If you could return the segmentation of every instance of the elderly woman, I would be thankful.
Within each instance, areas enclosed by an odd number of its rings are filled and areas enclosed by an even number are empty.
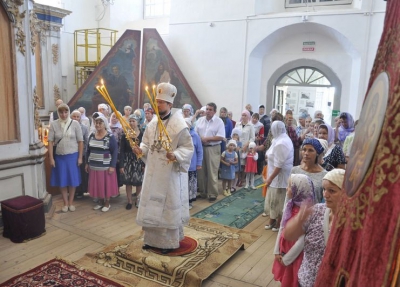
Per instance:
[[[316,110],[314,113],[314,121],[317,120],[324,120],[324,116],[321,110]]]
[[[119,152],[119,147],[123,132],[123,129],[121,124],[115,113],[113,112],[110,117],[110,121],[109,126],[114,136],[117,141],[118,146],[118,150]],[[121,187],[123,184],[121,182],[120,172],[119,174],[117,171],[117,175],[118,187]],[[116,169],[119,170],[120,166],[119,161],[117,161]],[[122,116],[121,113],[118,112],[120,116]],[[118,193],[117,197],[119,195]]]
[[[144,131],[145,130],[147,126],[151,121],[154,117],[155,116],[154,114],[154,110],[151,108],[147,108],[145,111],[145,121],[144,121],[142,130]]]
[[[140,109],[137,109],[132,113],[135,114],[139,119],[138,125],[139,123],[139,127],[141,130],[145,130],[144,129],[145,114],[144,110]]]
[[[103,116],[99,116],[94,120],[96,131],[89,136],[87,149],[85,169],[89,174],[88,192],[94,198],[98,198],[103,199],[103,204],[99,204],[94,207],[94,211],[100,209],[104,212],[107,212],[110,208],[110,197],[118,195],[118,188],[116,172],[115,172],[118,156],[118,145],[114,135],[109,130],[109,125],[107,119]]]
[[[125,122],[129,122],[129,116],[131,115],[132,111],[132,107],[130,106],[125,106],[124,109],[124,113],[123,118],[127,121]]]
[[[319,156],[324,152],[324,148],[318,140],[313,138],[309,138],[304,140],[300,150],[301,150],[302,160],[300,165],[293,167],[291,173],[294,174],[304,174],[311,178],[313,182],[316,196],[318,203],[322,202],[323,198],[322,193],[322,179],[327,172],[319,163]]]
[[[71,119],[76,121],[81,124],[80,125],[82,131],[83,139],[83,155],[82,162],[86,162],[85,161],[86,148],[88,139],[89,132],[89,128],[82,123],[81,114],[82,113],[78,110],[74,110],[71,114]],[[77,188],[76,186],[76,198],[82,198],[83,194],[87,192],[88,184],[88,178],[87,174],[85,170],[85,165],[81,163],[80,167],[81,183]]]
[[[335,168],[345,169],[346,159],[343,151],[340,145],[334,143],[334,137],[335,137],[333,128],[327,124],[320,124],[318,131],[318,138],[326,140],[328,143],[328,147],[326,151],[321,165],[325,170],[329,171]]]
[[[50,164],[52,167],[51,178],[50,180],[51,186],[56,186],[60,187],[64,205],[62,208],[62,212],[73,211],[76,209],[73,203],[76,187],[80,185],[81,181],[79,166],[82,164],[83,148],[83,138],[81,126],[77,121],[71,119],[69,107],[65,104],[60,104],[57,109],[58,119],[52,122],[50,126],[48,138],[49,144],[49,152]]]
[[[233,120],[233,115],[232,111],[228,111],[227,115],[228,117],[232,122],[233,127],[237,126],[236,125],[236,121]]]
[[[284,205],[286,190],[287,185],[288,187],[288,179],[290,175],[290,172],[293,166],[293,145],[290,139],[286,133],[285,124],[281,121],[274,121],[271,126],[271,131],[273,138],[272,144],[266,153],[267,163],[268,163],[267,174],[267,179],[265,183],[267,187],[267,195],[265,201],[266,206],[265,210],[269,210],[270,220],[269,224],[265,226],[265,229],[271,229],[276,232],[279,231],[280,223],[282,216],[282,212]]]
[[[249,111],[250,115],[254,114],[253,113],[251,104],[247,104],[245,107],[246,110]]]
[[[191,105],[189,104],[184,104],[182,108],[182,114],[184,118],[189,118],[191,119],[193,115],[193,109]]]
[[[345,171],[341,169],[333,169],[324,176],[322,182],[324,193],[325,203],[315,205],[311,207],[302,206],[295,218],[287,223],[284,233],[284,238],[291,241],[295,240],[304,235],[304,257],[298,273],[299,286],[304,287],[310,287],[314,286],[315,279],[324,254],[325,249],[334,218],[338,211],[340,201],[343,195],[342,187]]]
[[[244,109],[241,115],[241,121],[236,124],[235,128],[239,129],[241,132],[240,141],[242,144],[242,154],[248,153],[247,152],[248,146],[250,142],[254,142],[255,140],[255,133],[253,124],[251,122],[251,116],[249,111]],[[244,168],[241,168],[240,182],[236,185],[240,187],[245,178],[244,167],[246,161],[244,159],[241,163],[243,167]]]
[[[346,112],[342,112],[339,117],[341,119],[336,123],[335,136],[335,140],[339,142],[342,147],[347,136],[351,134],[354,131],[355,127],[354,120],[351,114]]]
[[[123,134],[120,144],[120,148],[119,161],[121,166],[119,170],[121,174],[121,183],[126,185],[126,193],[128,202],[125,209],[130,210],[132,207],[133,202],[132,199],[132,187],[135,186],[136,190],[136,201],[135,206],[138,207],[141,189],[143,180],[144,170],[144,164],[136,155],[133,151],[127,138],[125,134]],[[139,147],[143,135],[142,131],[138,127],[139,118],[135,115],[130,115],[129,122],[130,127],[131,127],[137,136],[133,139]]]
[[[79,107],[78,110],[80,113],[81,114],[80,119],[80,123],[87,127],[89,132],[91,121],[86,115],[86,109],[83,107]]]

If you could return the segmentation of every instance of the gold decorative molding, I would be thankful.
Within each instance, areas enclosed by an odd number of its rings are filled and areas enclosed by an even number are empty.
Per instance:
[[[24,31],[23,30],[22,19],[24,19],[26,11],[25,11],[21,13],[19,11],[19,6],[23,5],[24,4],[24,0],[2,0],[3,4],[3,5],[6,9],[9,16],[11,16],[11,20],[16,28],[17,28],[16,37],[16,45],[18,46],[18,50],[25,56],[25,42],[26,36]]]
[[[59,87],[55,84],[54,87],[54,101],[58,101],[57,100],[61,99],[61,96]]]
[[[39,105],[39,96],[37,95],[36,86],[35,87],[33,93],[34,112],[34,117],[35,129],[39,129],[39,128],[41,125],[40,116],[38,111]]]
[[[40,31],[39,26],[39,21],[36,14],[33,10],[30,10],[30,24],[31,42],[30,40],[32,55],[36,54],[35,53],[35,49],[37,44],[36,39],[36,37],[39,31]]]
[[[59,48],[58,44],[52,44],[52,48],[53,62],[56,65],[58,62],[58,54],[59,54],[58,52]]]
[[[56,26],[51,24],[50,22],[40,21],[39,20],[40,24],[40,27],[42,31],[52,31],[59,32],[61,28],[60,26]]]

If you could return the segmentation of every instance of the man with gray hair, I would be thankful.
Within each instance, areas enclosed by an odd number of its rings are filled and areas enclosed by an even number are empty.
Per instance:
[[[221,153],[221,143],[225,138],[225,126],[223,120],[216,115],[217,107],[215,103],[208,103],[206,106],[206,115],[198,119],[195,129],[201,139],[203,147],[203,161],[202,168],[198,173],[198,180],[199,190],[202,198],[208,197],[210,202],[214,202],[218,195],[218,171],[220,163]]]

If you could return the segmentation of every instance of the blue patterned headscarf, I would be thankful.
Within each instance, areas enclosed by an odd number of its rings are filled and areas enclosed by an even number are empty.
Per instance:
[[[290,178],[291,186],[290,186],[292,193],[292,198],[288,200],[282,219],[282,227],[285,227],[287,221],[291,218],[292,214],[292,210],[294,206],[300,207],[302,203],[307,203],[313,205],[316,203],[316,197],[312,180],[307,176],[303,174],[291,174]]]
[[[317,139],[313,138],[306,138],[303,142],[302,146],[307,145],[312,145],[316,151],[317,153],[317,155],[319,155],[324,152],[324,149],[320,142]]]

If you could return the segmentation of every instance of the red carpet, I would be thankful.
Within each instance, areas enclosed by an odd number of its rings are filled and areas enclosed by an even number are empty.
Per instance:
[[[168,253],[167,256],[180,256],[191,253],[197,248],[198,244],[197,240],[187,236],[185,236],[183,240],[178,243],[180,243],[180,247]],[[152,250],[151,251],[153,252],[162,255],[161,249],[153,248],[148,251]]]
[[[16,276],[5,282],[0,285],[2,287],[27,287],[40,286],[75,287],[79,286],[86,287],[112,287],[117,286],[119,287],[124,286],[99,276],[93,273],[78,269],[72,265],[57,259],[53,259],[37,267],[22,274]]]

